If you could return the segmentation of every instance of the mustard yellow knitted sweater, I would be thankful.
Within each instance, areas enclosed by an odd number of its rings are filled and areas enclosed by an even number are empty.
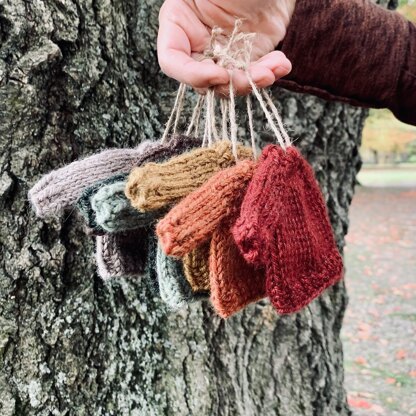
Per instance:
[[[178,201],[199,187],[217,172],[231,166],[236,162],[233,155],[231,142],[227,140],[216,142],[212,147],[196,149],[162,163],[149,163],[144,166],[134,168],[131,172],[128,179],[125,192],[134,207],[143,212],[156,210]],[[248,159],[252,157],[252,149],[238,144],[237,153],[239,159]]]

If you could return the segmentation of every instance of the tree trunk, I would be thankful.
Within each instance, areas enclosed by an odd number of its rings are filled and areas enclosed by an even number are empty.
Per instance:
[[[157,63],[155,43],[160,0],[35,0],[3,0],[0,4],[0,205],[0,411],[0,415],[285,415],[349,415],[343,383],[343,360],[340,331],[347,300],[343,281],[330,289],[300,313],[289,316],[279,316],[267,301],[259,302],[226,321],[215,316],[207,304],[194,304],[178,313],[171,313],[152,293],[146,279],[117,279],[105,285],[96,274],[93,259],[93,240],[84,235],[81,224],[74,215],[43,222],[35,217],[28,204],[27,190],[46,172],[106,147],[133,146],[145,139],[160,138],[177,85],[161,74]],[[285,121],[296,144],[313,166],[326,197],[339,248],[343,247],[356,174],[360,164],[358,149],[365,111],[275,89],[273,99],[281,105]],[[267,123],[257,108],[256,125],[262,146],[273,139],[269,131],[261,131]],[[247,120],[240,115],[240,133],[244,134]]]

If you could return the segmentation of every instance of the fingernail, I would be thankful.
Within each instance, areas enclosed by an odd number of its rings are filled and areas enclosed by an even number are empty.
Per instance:
[[[290,61],[288,60],[284,60],[280,65],[275,68],[274,68],[273,72],[276,77],[281,77],[286,75],[290,73],[292,69],[292,65]]]

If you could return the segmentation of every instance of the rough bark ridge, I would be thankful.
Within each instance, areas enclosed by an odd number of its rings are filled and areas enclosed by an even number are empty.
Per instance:
[[[42,222],[35,218],[28,205],[27,190],[41,175],[79,157],[109,146],[131,146],[146,138],[159,138],[176,86],[160,74],[156,60],[155,41],[160,0],[127,0],[120,2],[105,0],[3,0],[0,4],[0,215],[0,414],[5,415],[278,415],[349,415],[343,384],[342,350],[339,335],[347,297],[343,283],[330,290],[301,313],[280,318],[267,302],[261,302],[226,322],[214,317],[208,305],[196,305],[173,315],[156,299],[152,298],[145,279],[112,281],[106,286],[96,275],[91,257],[93,242],[83,234],[80,223],[74,216]],[[365,111],[275,89],[274,97],[281,105],[285,120],[296,143],[314,167],[327,199],[338,243],[341,248],[348,225],[348,210],[359,165],[358,147]],[[272,140],[270,132],[260,130],[266,123],[257,109],[257,126],[262,144]],[[239,132],[244,133],[246,120],[241,116]]]

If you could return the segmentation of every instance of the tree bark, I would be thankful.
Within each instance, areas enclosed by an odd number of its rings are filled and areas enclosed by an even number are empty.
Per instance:
[[[0,415],[291,415],[349,415],[343,384],[343,361],[340,331],[347,300],[343,281],[330,289],[300,313],[289,316],[279,316],[267,301],[259,302],[225,322],[215,316],[207,304],[195,304],[177,313],[170,312],[152,293],[146,279],[117,279],[105,285],[96,274],[93,259],[93,240],[84,235],[81,224],[74,215],[42,222],[34,216],[28,204],[27,191],[44,173],[106,147],[133,146],[145,139],[160,138],[177,85],[161,74],[157,64],[155,44],[160,0],[126,0],[121,2],[106,0],[2,0],[0,6],[0,251]],[[313,166],[326,198],[337,241],[342,250],[348,226],[348,210],[360,161],[358,147],[366,111],[274,89],[274,101],[280,104],[285,121],[296,144]],[[255,118],[261,145],[273,140],[271,133],[264,130],[266,121],[257,107]],[[240,115],[240,135],[245,134],[247,119]]]

